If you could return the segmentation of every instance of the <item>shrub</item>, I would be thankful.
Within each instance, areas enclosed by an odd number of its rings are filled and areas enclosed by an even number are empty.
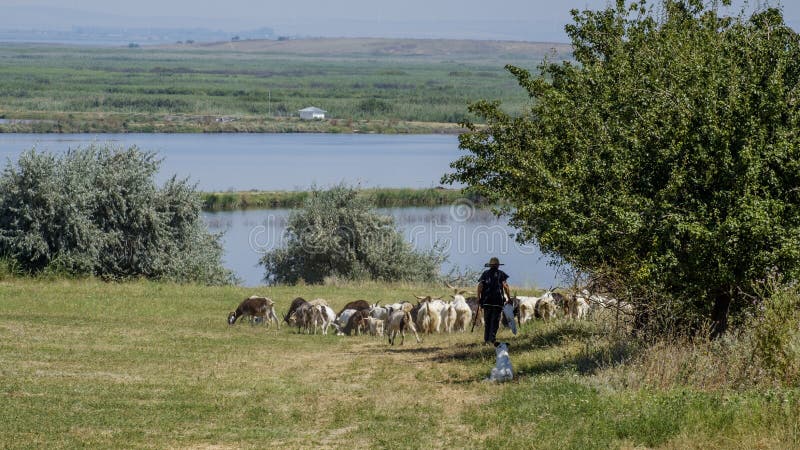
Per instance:
[[[193,186],[174,177],[158,188],[153,179],[161,164],[155,153],[142,151],[135,147],[127,149],[93,146],[83,149],[71,150],[60,156],[31,150],[22,154],[16,164],[9,163],[0,177],[0,257],[13,259],[22,271],[37,274],[45,270],[78,275],[94,275],[112,279],[138,277],[219,284],[232,282],[231,274],[222,267],[220,237],[209,234],[200,218],[201,202]]]
[[[763,313],[756,322],[753,333],[755,343],[754,350],[755,354],[761,361],[761,365],[776,379],[790,386],[795,386],[800,380],[800,294],[795,287],[781,289],[771,297],[770,301],[764,303],[765,307]]]
[[[267,253],[260,262],[266,269],[267,282],[295,284],[301,279],[309,283],[321,283],[328,277],[351,280],[410,281],[432,281],[437,278],[440,265],[444,258],[436,248],[427,253],[415,252],[396,229],[392,218],[375,213],[370,203],[358,194],[357,190],[343,185],[324,191],[314,188],[306,200],[303,209],[291,213],[286,233],[286,246]]]

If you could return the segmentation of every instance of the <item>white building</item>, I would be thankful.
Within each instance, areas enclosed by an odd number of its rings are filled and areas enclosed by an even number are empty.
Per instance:
[[[325,115],[326,111],[312,106],[302,109],[298,111],[300,118],[304,120],[325,119]]]

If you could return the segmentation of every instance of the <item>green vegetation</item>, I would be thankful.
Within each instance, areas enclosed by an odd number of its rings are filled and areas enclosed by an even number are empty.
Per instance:
[[[533,68],[552,46],[527,43],[475,43],[472,53],[463,48],[470,41],[338,40],[317,39],[301,41],[253,41],[207,45],[186,45],[158,48],[97,48],[37,45],[3,45],[0,51],[0,117],[12,122],[0,125],[0,132],[372,132],[384,133],[459,132],[458,122],[466,119],[466,104],[484,97],[502,98],[510,109],[519,112],[528,100],[515,89],[516,81],[501,69],[506,62]],[[296,110],[313,105],[327,110],[331,119],[323,121],[299,121]]]
[[[429,188],[425,189],[401,188],[370,188],[358,190],[358,196],[364,198],[369,204],[379,208],[402,207],[431,207],[451,204],[466,199],[476,205],[483,204],[482,198],[454,189]],[[302,206],[310,194],[308,191],[237,191],[235,192],[206,192],[200,193],[204,210],[212,211],[252,209],[292,208],[297,208]]]
[[[157,187],[154,178],[161,164],[154,153],[141,151],[135,147],[127,149],[91,146],[58,155],[31,150],[22,154],[15,163],[8,163],[0,178],[0,258],[11,260],[15,269],[29,273],[51,272],[73,275],[91,275],[114,279],[142,277],[175,281],[194,281],[215,284],[231,283],[233,277],[222,265],[222,250],[219,237],[209,234],[200,216],[200,201],[192,186],[185,180],[171,179],[161,187]]]
[[[326,190],[312,190],[305,200],[302,209],[296,210],[290,214],[286,232],[286,245],[266,253],[259,262],[266,268],[266,279],[273,283],[294,284],[299,282],[320,283],[330,277],[347,280],[413,281],[433,281],[437,279],[441,263],[445,258],[437,247],[426,253],[415,251],[412,246],[395,227],[393,217],[378,214],[371,203],[356,190],[343,184]]]
[[[537,322],[523,326],[517,338],[502,329],[500,337],[511,342],[511,356],[516,372],[514,381],[500,386],[482,382],[494,364],[494,350],[477,344],[479,333],[423,336],[423,342],[390,348],[384,339],[362,336],[345,337],[297,334],[295,329],[226,324],[225,317],[246,295],[257,294],[274,298],[281,314],[294,296],[326,298],[335,309],[358,297],[386,303],[425,293],[441,296],[449,291],[434,285],[378,284],[257,288],[215,287],[148,282],[112,283],[89,280],[13,278],[0,271],[0,446],[7,448],[209,448],[309,448],[582,448],[797,448],[799,443],[800,389],[757,379],[741,385],[728,380],[689,386],[681,382],[681,375],[703,366],[702,376],[720,373],[720,348],[737,349],[738,340],[685,347],[676,342],[641,353],[629,339],[615,339],[601,322]]]
[[[453,163],[456,172],[445,179],[465,183],[489,198],[507,200],[512,223],[549,253],[590,274],[598,288],[626,297],[636,306],[639,331],[704,330],[710,322],[712,337],[726,331],[729,313],[739,325],[770,299],[757,291],[760,282],[775,275],[796,283],[800,270],[800,136],[797,132],[800,116],[795,94],[800,83],[800,36],[785,24],[779,9],[763,9],[748,17],[719,17],[713,2],[664,0],[651,7],[644,2],[619,2],[605,10],[574,13],[575,23],[568,26],[577,63],[544,63],[540,79],[521,67],[508,67],[535,102],[521,118],[501,112],[498,103],[478,102],[470,110],[487,120],[488,127],[469,126],[470,131],[460,137],[461,146],[474,153]]]

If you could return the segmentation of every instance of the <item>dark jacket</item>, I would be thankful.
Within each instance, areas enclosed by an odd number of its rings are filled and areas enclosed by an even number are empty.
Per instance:
[[[504,272],[496,268],[491,268],[485,271],[484,271],[479,280],[479,282],[482,286],[481,297],[480,301],[482,306],[493,306],[502,307],[504,303],[503,290],[503,283],[510,277]]]

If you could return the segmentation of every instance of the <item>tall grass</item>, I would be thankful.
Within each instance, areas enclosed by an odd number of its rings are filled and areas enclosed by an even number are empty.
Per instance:
[[[625,385],[661,389],[688,387],[709,391],[715,391],[780,388],[800,386],[800,294],[795,286],[778,288],[765,303],[762,313],[749,319],[747,324],[712,342],[700,336],[676,336],[647,345],[637,358],[609,373],[609,379]]]

